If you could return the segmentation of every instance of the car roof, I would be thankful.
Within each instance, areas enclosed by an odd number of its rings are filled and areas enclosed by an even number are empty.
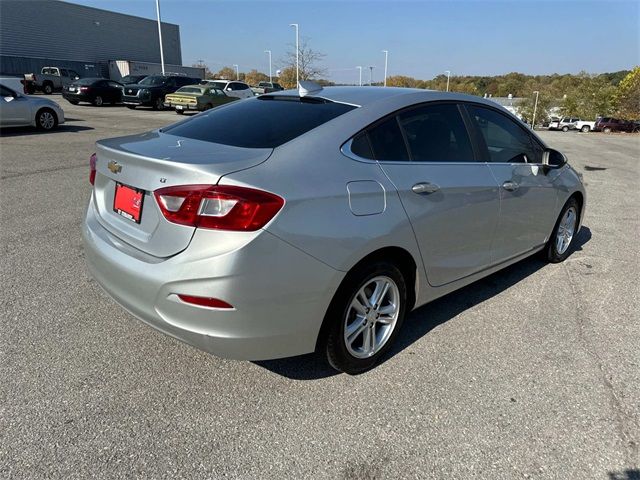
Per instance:
[[[388,98],[409,95],[413,96],[412,101],[414,103],[443,100],[462,101],[481,103],[494,107],[501,107],[500,105],[490,100],[477,96],[465,94],[412,88],[394,87],[364,86],[337,86],[333,87],[325,87],[320,90],[306,95],[308,97],[323,99],[335,102],[348,104],[362,107]],[[267,95],[280,96],[299,96],[298,90],[292,89],[270,93]]]

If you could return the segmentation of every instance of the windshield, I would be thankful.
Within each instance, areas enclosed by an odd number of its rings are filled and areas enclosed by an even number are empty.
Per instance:
[[[148,76],[139,82],[139,84],[144,85],[161,85],[165,83],[166,81],[166,77],[158,76]]]
[[[231,103],[168,128],[162,131],[168,134],[227,145],[249,148],[275,148],[355,108],[354,106],[331,102],[293,97],[275,97],[266,95],[252,100],[244,100]]]

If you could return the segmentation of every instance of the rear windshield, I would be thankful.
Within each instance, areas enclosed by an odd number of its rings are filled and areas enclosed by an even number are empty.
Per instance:
[[[197,87],[193,87],[189,86],[190,87],[183,87],[179,89],[178,89],[177,93],[197,93],[201,94],[203,90]]]
[[[77,80],[76,81],[75,83],[81,85],[91,85],[103,79],[99,78],[85,78]]]
[[[297,97],[275,97],[263,96],[250,100],[244,100],[231,103],[168,128],[164,132],[173,135],[227,145],[249,148],[275,148],[355,108],[354,106],[313,99],[301,99]]]

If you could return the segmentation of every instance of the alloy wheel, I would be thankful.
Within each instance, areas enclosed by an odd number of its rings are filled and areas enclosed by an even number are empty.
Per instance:
[[[53,128],[55,124],[55,119],[52,113],[47,111],[43,112],[39,115],[39,123],[41,127],[45,130],[49,130]]]
[[[343,333],[345,345],[349,353],[359,359],[371,357],[381,350],[391,336],[397,323],[400,311],[400,295],[398,287],[392,279],[386,276],[377,276],[367,281],[353,297],[347,310]]]
[[[574,207],[568,209],[560,222],[556,236],[556,249],[558,254],[561,255],[565,253],[569,247],[573,238],[575,231],[577,220],[577,213]]]

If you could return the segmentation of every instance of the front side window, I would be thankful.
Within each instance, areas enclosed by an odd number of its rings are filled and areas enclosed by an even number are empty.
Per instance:
[[[506,116],[491,109],[472,105],[467,108],[471,116],[483,138],[488,151],[488,161],[495,163],[542,163],[542,149],[521,126]]]
[[[425,105],[400,114],[398,118],[408,143],[412,161],[429,162],[469,162],[475,160],[470,140],[460,112],[455,104],[436,104],[432,105]]]

